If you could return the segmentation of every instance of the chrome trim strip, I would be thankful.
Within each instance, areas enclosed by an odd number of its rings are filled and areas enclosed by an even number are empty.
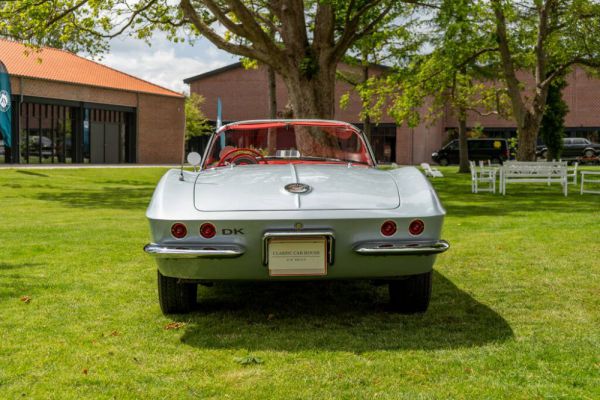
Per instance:
[[[354,248],[355,252],[362,255],[428,255],[442,253],[449,249],[449,243],[443,240],[439,240],[435,241],[387,241],[365,242],[357,244]]]
[[[296,237],[325,237],[327,241],[328,257],[328,261],[329,265],[332,265],[334,260],[334,251],[335,237],[333,231],[329,230],[304,230],[300,231],[270,231],[264,232],[262,240],[262,261],[264,266],[268,265],[268,241],[273,238]]]
[[[205,257],[214,258],[225,258],[238,257],[244,254],[246,250],[242,247],[237,245],[222,244],[208,245],[162,245],[151,243],[144,247],[145,252],[157,258],[179,259],[182,258],[201,258]]]

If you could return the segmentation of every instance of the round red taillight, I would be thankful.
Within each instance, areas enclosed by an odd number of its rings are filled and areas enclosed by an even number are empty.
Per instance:
[[[417,236],[421,234],[424,230],[425,225],[423,221],[419,219],[416,219],[411,222],[409,226],[409,233],[414,236]]]
[[[178,239],[184,238],[187,234],[187,230],[186,226],[182,223],[174,223],[171,228],[171,232],[172,236]]]
[[[382,224],[381,229],[381,234],[385,236],[391,236],[395,234],[397,229],[396,223],[393,221],[386,221]]]
[[[209,239],[215,236],[216,234],[216,228],[213,224],[209,223],[205,223],[200,226],[200,235],[205,238]]]

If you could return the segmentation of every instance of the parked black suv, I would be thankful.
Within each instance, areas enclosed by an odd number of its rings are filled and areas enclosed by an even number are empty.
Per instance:
[[[500,164],[509,158],[509,147],[506,139],[488,138],[481,138],[479,139],[468,139],[468,159],[472,161],[489,160],[493,163]],[[453,140],[437,152],[432,154],[432,160],[441,165],[455,164],[459,163],[459,140]]]
[[[578,157],[585,157],[590,158],[600,154],[600,144],[594,143],[584,138],[563,138],[563,149],[561,158],[566,159],[574,159]],[[537,156],[545,159],[547,156],[547,147],[544,145],[539,145],[536,149]]]

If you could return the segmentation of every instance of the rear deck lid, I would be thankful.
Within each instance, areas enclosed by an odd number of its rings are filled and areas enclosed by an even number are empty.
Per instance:
[[[304,209],[308,210],[393,209],[400,205],[400,200],[395,182],[390,173],[372,168],[331,164],[285,164],[281,165],[249,165],[220,168],[202,171],[196,181],[194,191],[194,207],[201,211],[280,211]],[[309,191],[301,194],[290,193],[284,186],[294,183],[301,183],[309,186]]]

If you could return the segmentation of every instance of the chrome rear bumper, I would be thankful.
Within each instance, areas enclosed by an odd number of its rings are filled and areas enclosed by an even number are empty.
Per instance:
[[[200,258],[204,257],[209,258],[227,258],[238,257],[244,254],[246,250],[242,247],[237,245],[222,245],[218,244],[214,245],[187,246],[183,245],[161,245],[150,243],[143,248],[145,252],[157,258],[177,259],[184,258]]]
[[[446,251],[450,247],[449,243],[443,240],[437,240],[435,241],[382,241],[364,242],[357,244],[354,248],[355,252],[362,255],[428,255],[441,253]]]

